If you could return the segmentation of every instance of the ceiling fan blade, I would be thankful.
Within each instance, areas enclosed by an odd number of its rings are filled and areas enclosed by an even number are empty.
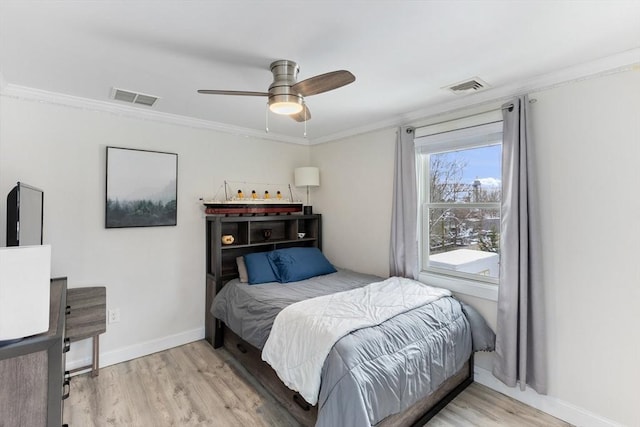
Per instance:
[[[290,115],[290,117],[299,122],[303,122],[307,121],[311,119],[311,115],[310,111],[306,105],[305,103],[304,108],[301,112],[300,112],[296,114]]]
[[[295,84],[291,87],[293,91],[303,96],[308,96],[321,93],[342,87],[355,81],[355,77],[351,72],[344,70],[339,70],[319,75],[306,79]]]
[[[268,92],[260,92],[242,91],[220,90],[198,90],[197,92],[201,94],[229,95],[252,96],[269,96]]]

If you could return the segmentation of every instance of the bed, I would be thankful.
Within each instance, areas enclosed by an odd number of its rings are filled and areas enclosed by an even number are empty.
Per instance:
[[[382,284],[384,279],[343,269],[326,270],[307,278],[294,274],[283,282],[270,280],[270,276],[260,278],[259,284],[249,284],[246,276],[231,280],[218,292],[211,307],[211,312],[216,319],[216,338],[223,337],[219,342],[246,367],[302,425],[323,427],[334,426],[387,426],[422,425],[473,381],[473,350],[489,350],[488,338],[474,346],[474,336],[491,337],[492,333],[474,311],[447,294],[439,295],[431,302],[394,313],[381,323],[355,329],[336,339],[319,369],[320,386],[318,394],[306,394],[307,398],[283,384],[283,372],[276,373],[264,360],[263,349],[279,330],[272,331],[276,319],[289,311],[291,307],[340,295],[351,295]],[[243,261],[254,255],[239,258],[239,275],[243,276]],[[264,270],[268,265],[259,263],[249,268]],[[314,248],[304,248],[305,254],[315,251],[314,256],[321,252]],[[302,249],[289,249],[298,254]],[[411,286],[425,287],[417,282]]]

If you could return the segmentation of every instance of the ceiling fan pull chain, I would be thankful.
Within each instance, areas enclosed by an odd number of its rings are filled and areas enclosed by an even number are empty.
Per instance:
[[[308,137],[307,136],[307,112],[306,103],[303,103],[304,117],[304,138]]]
[[[268,119],[269,113],[269,106],[267,102],[266,107],[267,105],[265,112],[265,129],[266,133],[269,133]]]

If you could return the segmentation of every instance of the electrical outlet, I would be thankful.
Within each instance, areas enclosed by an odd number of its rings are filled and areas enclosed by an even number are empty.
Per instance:
[[[119,307],[114,309],[109,309],[108,312],[108,323],[115,323],[120,322],[120,311]]]

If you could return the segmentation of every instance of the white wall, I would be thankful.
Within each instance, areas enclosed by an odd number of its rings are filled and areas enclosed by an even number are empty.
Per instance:
[[[536,172],[540,179],[543,241],[547,242],[543,259],[548,321],[550,369],[550,393],[626,425],[640,425],[637,385],[640,381],[640,333],[637,326],[640,322],[640,272],[638,260],[638,243],[640,239],[640,203],[637,193],[640,182],[640,74],[637,70],[566,86],[537,94],[538,103],[533,105],[532,121],[534,125]]]
[[[313,190],[311,195],[314,212],[323,214],[323,250],[334,264],[357,271],[364,271],[382,276],[387,276],[389,267],[389,226],[391,219],[391,201],[392,196],[395,144],[395,130],[387,130],[379,132],[355,137],[335,142],[317,145],[312,148],[312,164],[319,167],[321,172],[321,185]]]
[[[538,206],[542,213],[542,235],[545,243],[543,263],[548,325],[549,397],[536,400],[539,406],[580,425],[639,425],[637,386],[640,382],[640,366],[637,361],[640,351],[640,264],[637,259],[640,239],[640,203],[637,190],[640,180],[640,73],[636,70],[584,80],[533,94],[538,101],[531,105],[535,167],[541,192]],[[323,180],[315,199],[316,209],[326,213],[325,234],[328,238],[324,248],[331,259],[348,267],[376,274],[388,275],[389,226],[395,130],[386,130],[312,147],[311,162],[321,167]],[[496,303],[471,297],[463,297],[481,310],[491,325],[495,327]],[[488,367],[491,361],[484,358],[479,363]]]
[[[309,147],[268,141],[107,113],[24,100],[3,96],[0,100],[0,196],[0,243],[5,245],[6,195],[18,180],[44,189],[45,198],[44,241],[52,245],[52,275],[69,277],[69,286],[106,285],[108,308],[120,308],[121,322],[109,325],[101,340],[102,362],[109,364],[200,338],[204,335],[205,245],[203,210],[199,198],[205,196],[212,197],[224,180],[275,183],[292,183],[293,169],[308,163]],[[178,153],[178,225],[174,227],[104,229],[106,145]],[[74,346],[68,358],[71,366],[89,358],[89,341]]]

